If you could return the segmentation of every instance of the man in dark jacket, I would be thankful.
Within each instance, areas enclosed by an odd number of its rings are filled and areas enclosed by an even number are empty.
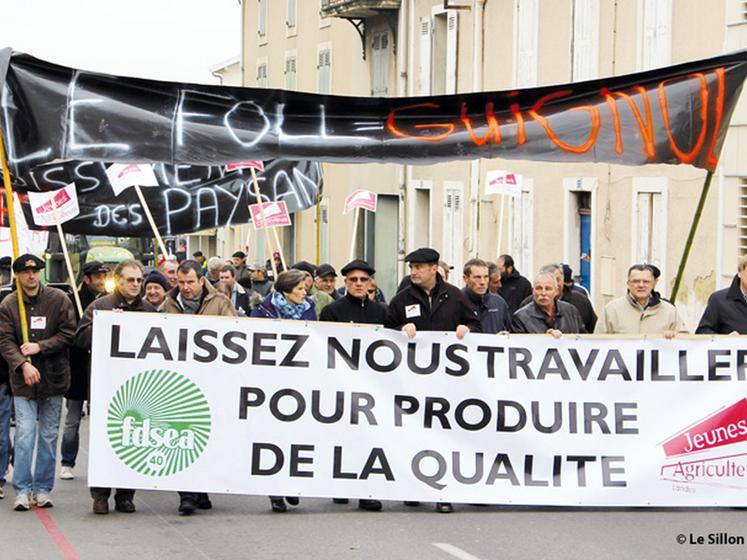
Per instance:
[[[139,261],[127,260],[119,263],[114,270],[115,286],[113,293],[96,299],[87,307],[75,333],[75,346],[90,352],[92,341],[93,313],[98,310],[119,310],[131,312],[154,312],[155,308],[140,295],[144,280],[144,273],[142,265]],[[92,509],[95,514],[107,514],[109,510],[108,500],[111,493],[111,488],[91,487],[90,492],[93,502]],[[115,510],[124,513],[131,513],[135,511],[135,506],[133,501],[134,489],[116,489],[115,498]],[[94,402],[92,406],[100,406],[104,403]],[[104,371],[96,374],[105,375]]]
[[[572,304],[562,301],[557,297],[560,289],[556,276],[552,272],[546,271],[537,274],[533,286],[533,301],[517,310],[513,317],[513,332],[518,333],[540,334],[547,333],[558,339],[563,334],[581,333],[585,332],[582,320],[577,310]]]
[[[60,448],[61,458],[60,479],[69,480],[74,478],[73,469],[75,465],[79,448],[79,429],[84,401],[88,399],[90,356],[89,350],[71,347],[70,355],[71,385],[65,396],[66,409],[62,440]],[[82,269],[82,282],[79,288],[79,296],[81,307],[83,311],[98,297],[106,293],[106,278],[110,270],[108,266],[98,261],[92,261],[84,265]]]
[[[231,259],[231,263],[234,268],[236,272],[235,277],[236,281],[241,280],[245,278],[250,278],[250,272],[247,266],[246,261],[246,254],[240,250],[233,253]]]
[[[256,263],[249,267],[249,270],[252,282],[252,288],[262,297],[266,297],[272,288],[273,281],[268,278],[267,269],[260,263]]]
[[[532,294],[532,285],[527,278],[523,277],[519,273],[514,267],[514,259],[509,255],[505,254],[500,256],[497,262],[500,271],[501,279],[501,285],[497,293],[506,301],[510,313],[513,314],[520,307],[523,300]]]
[[[56,450],[63,396],[69,387],[70,379],[68,348],[72,342],[75,330],[75,314],[72,304],[63,291],[43,286],[40,281],[40,272],[45,266],[45,262],[32,254],[23,254],[11,264],[20,284],[25,308],[26,324],[22,330],[18,305],[18,291],[7,296],[0,305],[0,353],[8,365],[11,387],[13,392],[16,417],[16,427],[14,443],[15,454],[13,484],[16,494],[14,505],[15,511],[28,511],[33,503],[40,507],[52,507],[50,495],[54,485]],[[34,470],[32,474],[33,455],[35,446],[37,450]],[[23,333],[26,328],[28,335],[25,343]]]
[[[405,256],[405,261],[409,263],[411,284],[398,293],[392,298],[384,324],[386,328],[400,329],[413,339],[418,331],[455,331],[457,338],[461,340],[470,332],[481,332],[478,313],[461,290],[445,281],[437,271],[440,256],[438,252],[430,248],[420,248]],[[451,503],[441,502],[436,505],[437,512],[448,513],[454,511]]]
[[[730,287],[714,292],[710,297],[708,303],[695,332],[697,334],[747,334],[747,255],[741,257],[738,262],[738,272],[734,277]]]
[[[386,316],[386,306],[369,298],[368,290],[371,285],[371,276],[375,274],[375,269],[363,260],[353,260],[342,268],[341,272],[344,277],[346,291],[345,295],[324,307],[320,316],[320,321],[343,322],[349,322],[363,324],[383,324]],[[379,511],[382,507],[381,501],[372,499],[359,499],[359,509],[371,511]],[[349,500],[345,498],[335,498],[334,503],[345,504]]]
[[[511,319],[506,302],[499,295],[488,292],[489,282],[489,264],[480,259],[471,259],[464,265],[463,278],[465,285],[464,292],[468,299],[478,310],[482,333],[497,333],[510,331]]]

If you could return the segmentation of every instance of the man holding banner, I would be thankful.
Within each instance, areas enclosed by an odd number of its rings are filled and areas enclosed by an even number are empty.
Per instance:
[[[391,301],[384,324],[386,328],[400,329],[413,339],[418,331],[455,331],[458,339],[463,339],[468,332],[481,332],[478,313],[460,289],[446,282],[437,271],[440,257],[439,253],[431,248],[421,248],[409,253],[404,260],[409,263],[411,284],[395,295]],[[441,513],[449,513],[454,510],[450,502],[438,502],[435,509]]]
[[[14,261],[12,267],[19,281],[25,305],[28,339],[24,340],[18,301],[18,291],[7,296],[0,305],[0,353],[8,365],[16,415],[15,450],[13,485],[16,492],[15,511],[28,511],[34,503],[39,507],[53,507],[50,495],[54,485],[57,443],[63,396],[70,384],[68,349],[73,340],[75,329],[75,316],[72,304],[63,291],[43,286],[40,281],[40,271],[44,269],[45,262],[32,254],[23,254]],[[37,451],[33,474],[32,467],[35,446]]]
[[[144,272],[142,264],[138,261],[132,260],[127,260],[119,263],[114,271],[116,285],[113,293],[96,299],[86,309],[75,334],[75,343],[78,348],[91,350],[93,320],[94,312],[98,310],[115,310],[133,312],[151,312],[155,311],[152,305],[142,297],[141,290],[144,280]],[[95,514],[107,514],[109,510],[108,500],[111,493],[111,488],[91,487],[90,492],[93,502],[92,509]],[[115,494],[115,510],[122,513],[135,513],[135,506],[133,500],[135,490],[118,488]],[[102,403],[93,403],[94,408]]]

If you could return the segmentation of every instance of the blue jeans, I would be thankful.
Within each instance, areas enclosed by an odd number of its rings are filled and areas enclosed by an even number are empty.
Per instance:
[[[7,471],[9,459],[10,445],[10,424],[13,399],[10,388],[6,383],[0,383],[0,487],[4,486],[6,482],[5,476]]]
[[[17,494],[36,492],[50,493],[54,485],[56,462],[56,449],[60,422],[63,396],[55,396],[36,400],[20,397],[14,397],[16,420],[13,486]],[[32,461],[35,444],[37,449],[34,471],[32,476]],[[37,415],[38,419],[38,439],[37,436]]]
[[[63,466],[74,467],[79,449],[79,431],[84,401],[78,400],[66,399],[66,410],[62,440],[60,449],[61,453],[61,463]]]

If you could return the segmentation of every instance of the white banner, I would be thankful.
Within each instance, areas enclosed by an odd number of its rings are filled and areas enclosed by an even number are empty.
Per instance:
[[[557,341],[546,335],[469,335],[461,342],[451,333],[419,333],[413,342],[397,331],[321,323],[97,312],[94,323],[89,486],[254,494],[487,503],[604,506],[736,506],[747,502],[747,401],[745,397],[747,354],[743,337],[684,337],[673,340],[567,336]]]
[[[156,187],[159,185],[151,164],[112,164],[107,168],[106,173],[113,190],[115,196],[117,196],[126,189],[133,186],[148,187]]]
[[[30,191],[27,193],[34,223],[38,226],[53,226],[57,223],[62,224],[74,218],[80,213],[76,190],[76,186],[74,182],[62,188],[54,191],[42,192],[34,192]]]

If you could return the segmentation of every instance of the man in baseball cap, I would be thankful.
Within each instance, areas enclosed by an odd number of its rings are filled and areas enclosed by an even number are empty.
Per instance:
[[[13,272],[17,274],[24,271],[31,270],[35,270],[39,271],[45,269],[45,262],[35,255],[27,253],[19,256],[13,263],[12,266]]]
[[[334,301],[342,295],[335,290],[335,278],[338,276],[333,266],[327,263],[323,263],[317,268],[315,278],[315,287],[319,290],[331,296]]]

